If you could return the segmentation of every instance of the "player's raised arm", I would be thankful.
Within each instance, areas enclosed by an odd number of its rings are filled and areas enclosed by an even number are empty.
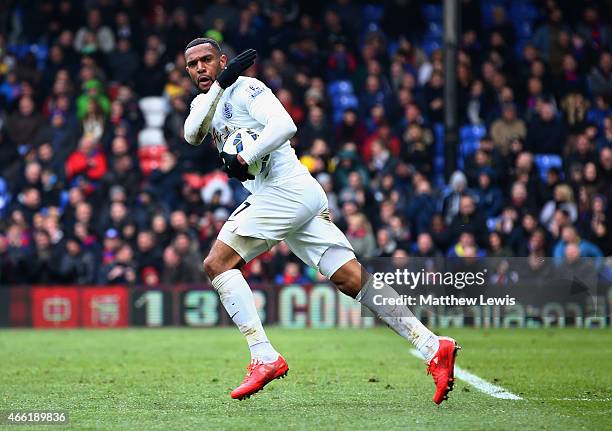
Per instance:
[[[256,56],[255,50],[250,49],[243,52],[228,63],[225,55],[221,53],[219,46],[214,40],[205,38],[198,38],[188,44],[185,51],[186,63],[186,69],[195,85],[202,91],[191,103],[190,113],[184,124],[184,137],[187,142],[193,145],[199,145],[210,130],[210,126],[218,103],[225,89],[233,84],[241,73],[254,63]]]
[[[224,90],[219,86],[217,82],[214,82],[207,93],[202,93],[195,97],[191,104],[190,112],[184,124],[184,137],[187,142],[192,145],[200,145],[204,138],[209,132],[211,123],[219,100]]]
[[[251,116],[260,123],[264,125],[264,129],[259,135],[256,145],[251,146],[242,151],[240,155],[247,165],[269,154],[278,148],[296,133],[297,127],[288,113],[270,89],[261,83],[255,85],[251,85],[245,90],[247,93],[247,99],[246,106]]]

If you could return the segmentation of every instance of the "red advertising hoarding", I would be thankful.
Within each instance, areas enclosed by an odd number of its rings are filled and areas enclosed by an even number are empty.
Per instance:
[[[32,326],[39,328],[73,328],[80,327],[99,328],[122,327],[128,326],[128,290],[124,287],[44,287],[32,289]]]
[[[126,288],[122,287],[100,287],[98,288],[89,288],[81,290],[81,319],[83,327],[97,328],[124,327],[128,326],[128,293]]]
[[[73,288],[53,288],[43,287],[32,289],[32,326],[38,328],[75,328],[79,326],[79,289]]]

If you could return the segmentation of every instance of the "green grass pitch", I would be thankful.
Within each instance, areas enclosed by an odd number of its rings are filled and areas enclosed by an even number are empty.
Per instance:
[[[233,328],[210,329],[135,329],[102,331],[82,330],[58,331],[4,330],[0,332],[0,410],[68,410],[71,424],[66,429],[83,430],[161,430],[374,429],[513,430],[538,429],[593,430],[612,429],[612,332],[608,330],[547,329],[499,330],[452,329],[443,332],[456,337],[463,348],[457,362],[461,367],[522,397],[520,401],[495,399],[458,380],[449,400],[438,407],[431,402],[434,386],[422,362],[410,355],[410,345],[386,328],[365,329],[297,330],[270,328],[267,334],[289,362],[290,370],[287,378],[273,382],[251,399],[242,402],[229,399],[229,391],[242,380],[248,360],[247,347],[241,335]],[[59,429],[59,426],[12,426],[8,429]]]

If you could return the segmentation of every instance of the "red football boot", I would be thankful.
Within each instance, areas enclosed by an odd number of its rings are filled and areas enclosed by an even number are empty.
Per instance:
[[[283,357],[279,355],[278,359],[275,362],[265,363],[258,361],[252,359],[247,369],[247,374],[241,385],[234,389],[230,394],[232,398],[242,400],[250,397],[250,396],[263,389],[265,385],[275,379],[284,378],[287,374],[289,369],[287,364]]]
[[[454,379],[454,366],[457,353],[460,348],[454,339],[447,337],[439,337],[439,348],[435,355],[429,363],[427,372],[432,375],[434,382],[436,386],[436,390],[433,399],[434,403],[439,404],[444,400],[448,400],[448,392],[453,391]]]

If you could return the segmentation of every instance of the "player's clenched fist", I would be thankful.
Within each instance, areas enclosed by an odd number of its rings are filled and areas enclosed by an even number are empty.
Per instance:
[[[229,154],[225,152],[221,152],[220,156],[223,163],[222,170],[231,178],[235,178],[242,182],[254,179],[253,175],[248,173],[248,164],[241,164],[239,160],[237,154]]]
[[[241,74],[245,70],[253,65],[257,56],[257,52],[253,49],[248,49],[229,61],[224,69],[218,74],[217,81],[221,88],[225,89],[233,84]]]

